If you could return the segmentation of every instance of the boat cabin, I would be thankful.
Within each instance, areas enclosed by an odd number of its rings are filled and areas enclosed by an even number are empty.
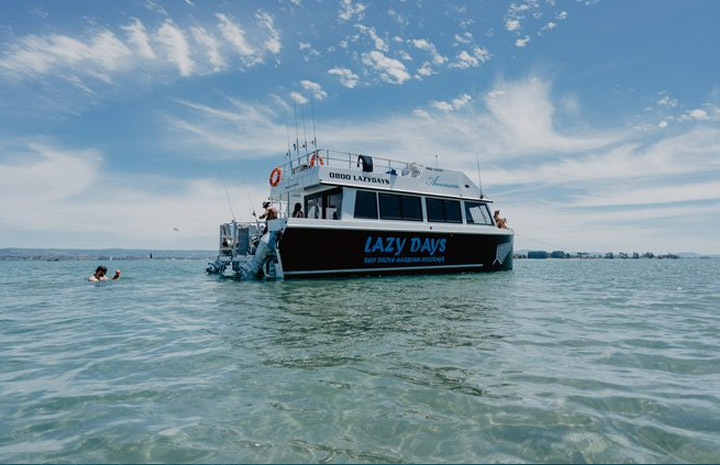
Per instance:
[[[403,222],[413,222],[415,226],[435,224],[449,227],[466,225],[495,226],[488,205],[492,201],[483,197],[479,188],[461,171],[444,169],[356,154],[319,150],[275,168],[270,177],[271,191],[270,198],[278,208],[281,218],[287,218],[288,224],[300,224],[312,221],[373,222],[375,227],[384,221]],[[297,203],[302,207],[303,218],[292,218],[292,213]]]

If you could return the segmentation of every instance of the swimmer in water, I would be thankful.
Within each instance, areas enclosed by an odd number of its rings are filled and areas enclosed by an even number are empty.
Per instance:
[[[116,270],[114,275],[111,279],[106,276],[107,272],[107,267],[101,265],[97,267],[97,268],[94,274],[87,279],[91,282],[95,282],[111,280],[115,280],[119,279],[120,275],[120,270]]]

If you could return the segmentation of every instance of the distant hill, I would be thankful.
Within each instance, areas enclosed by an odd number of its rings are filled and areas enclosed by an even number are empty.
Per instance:
[[[139,249],[60,249],[56,248],[42,249],[20,248],[2,248],[0,252],[0,260],[100,260],[147,259],[151,258],[156,259],[206,259],[216,257],[218,251],[202,250],[161,250]]]

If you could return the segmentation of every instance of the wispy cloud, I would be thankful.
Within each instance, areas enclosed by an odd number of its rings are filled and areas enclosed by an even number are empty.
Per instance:
[[[157,39],[165,48],[166,54],[168,61],[174,63],[177,67],[181,75],[186,77],[192,74],[195,67],[194,63],[190,56],[190,48],[187,40],[182,30],[174,25],[171,21],[167,21],[160,28],[157,33]]]
[[[27,248],[37,246],[37,241],[41,236],[43,247],[105,248],[112,247],[141,248],[214,248],[217,224],[230,216],[225,190],[218,188],[218,180],[199,178],[187,181],[180,181],[160,176],[133,177],[132,182],[119,173],[111,174],[105,169],[105,156],[96,149],[59,149],[45,143],[31,142],[17,149],[23,152],[16,162],[0,162],[0,175],[5,181],[0,184],[0,194],[4,200],[0,215],[0,243]],[[228,195],[240,219],[250,219],[249,210],[258,207],[249,204],[248,198],[262,199],[267,193],[265,182],[249,182],[240,185],[228,185]],[[161,185],[173,187],[167,192],[162,192],[154,187]],[[193,211],[192,220],[187,215],[187,211]]]

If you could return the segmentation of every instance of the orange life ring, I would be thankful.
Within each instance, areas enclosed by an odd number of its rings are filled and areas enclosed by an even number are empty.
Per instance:
[[[274,187],[278,185],[281,179],[282,172],[280,167],[275,167],[271,173],[269,180],[270,186]]]
[[[311,167],[315,166],[316,162],[320,165],[324,165],[324,161],[322,157],[318,153],[314,153],[311,158],[310,161],[310,165]]]

